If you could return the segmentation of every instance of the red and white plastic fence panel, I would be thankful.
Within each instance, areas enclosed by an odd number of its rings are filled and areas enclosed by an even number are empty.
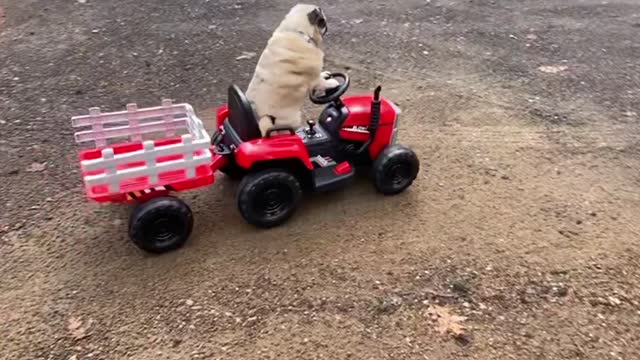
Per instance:
[[[167,184],[160,181],[159,174],[177,170],[185,170],[185,180],[196,177],[196,167],[211,163],[212,155],[209,149],[210,138],[201,121],[195,114],[190,104],[172,104],[170,100],[164,100],[161,107],[157,107],[138,109],[136,104],[129,104],[126,111],[107,113],[101,113],[99,108],[91,108],[89,115],[74,117],[72,123],[74,127],[91,127],[91,129],[75,133],[75,138],[77,143],[94,142],[101,152],[101,157],[94,159],[81,160],[81,165],[85,185],[89,190],[96,186],[107,185],[109,194],[122,193],[121,184],[125,181],[145,177],[149,180],[140,183],[138,190]],[[188,134],[181,135],[180,141],[157,146],[153,140],[143,140],[144,135],[161,132],[168,138],[176,137],[176,132],[181,129],[188,130]],[[116,139],[128,138],[129,142],[143,144],[139,150],[115,154],[112,146],[117,144],[109,144],[109,140]]]

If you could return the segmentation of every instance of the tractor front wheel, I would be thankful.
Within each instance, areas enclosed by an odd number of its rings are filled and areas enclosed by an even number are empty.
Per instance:
[[[372,179],[377,190],[383,194],[388,195],[394,195],[402,192],[411,185],[417,176],[419,169],[419,161],[416,155],[412,150],[400,145],[393,145],[384,149],[373,164],[372,171]]]
[[[166,196],[152,199],[138,205],[131,215],[129,227],[129,234],[133,242],[140,248],[148,252],[157,254],[164,253],[180,248],[186,243],[192,231],[193,225],[193,217],[191,209],[182,201],[174,197]]]

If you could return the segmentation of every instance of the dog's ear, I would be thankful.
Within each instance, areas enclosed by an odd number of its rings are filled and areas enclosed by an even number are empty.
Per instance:
[[[327,24],[326,18],[321,8],[317,7],[319,8],[316,8],[308,14],[308,19],[311,25],[312,25],[318,28],[323,36],[326,34],[328,29]]]

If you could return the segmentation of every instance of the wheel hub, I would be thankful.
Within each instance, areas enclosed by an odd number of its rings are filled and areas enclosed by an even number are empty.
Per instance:
[[[404,184],[409,179],[410,175],[410,167],[405,164],[395,164],[389,171],[391,182],[396,186],[400,186]]]
[[[291,201],[291,195],[289,191],[285,188],[280,186],[268,189],[257,199],[256,204],[256,208],[266,216],[268,217],[272,217],[276,216],[286,209],[288,205]]]
[[[179,221],[179,219],[172,219],[168,217],[164,217],[156,220],[153,224],[150,229],[150,236],[160,242],[171,241],[174,236],[182,231]]]

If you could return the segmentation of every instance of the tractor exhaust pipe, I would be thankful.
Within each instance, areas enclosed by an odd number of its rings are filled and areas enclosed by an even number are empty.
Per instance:
[[[370,133],[372,138],[375,131],[378,129],[380,120],[381,110],[380,94],[381,90],[381,86],[378,86],[374,91],[374,96],[371,105],[371,120],[369,128]]]
[[[379,126],[381,111],[380,93],[382,88],[379,86],[375,88],[374,93],[373,99],[371,103],[371,116],[370,123],[368,127],[369,134],[369,138],[356,152],[357,154],[361,154],[365,152],[370,146],[374,139]]]

